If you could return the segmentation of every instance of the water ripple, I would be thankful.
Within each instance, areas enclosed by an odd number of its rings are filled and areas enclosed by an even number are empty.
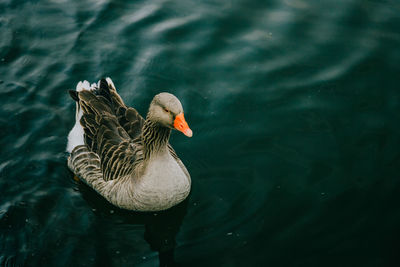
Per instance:
[[[126,266],[156,265],[159,260],[154,250],[161,252],[160,259],[171,256],[171,248],[175,249],[177,260],[187,266],[230,265],[312,266],[345,258],[349,265],[387,265],[384,259],[394,258],[392,237],[398,221],[395,213],[399,186],[396,177],[399,160],[398,122],[399,116],[398,71],[400,35],[398,31],[400,5],[395,1],[347,1],[325,2],[296,0],[274,1],[167,1],[163,0],[126,2],[109,0],[79,2],[42,0],[33,2],[8,1],[0,4],[3,12],[0,18],[0,147],[0,188],[2,195],[0,206],[1,244],[0,265],[74,266],[89,265]],[[186,118],[194,131],[193,138],[187,139],[177,133],[172,134],[171,142],[191,173],[193,188],[189,200],[175,211],[144,215],[117,210],[94,192],[74,182],[66,164],[65,148],[67,135],[74,122],[74,104],[66,92],[83,79],[95,80],[104,76],[111,76],[126,103],[135,107],[144,115],[154,94],[165,91],[176,94],[183,103]],[[362,251],[358,248],[360,243],[372,245]]]

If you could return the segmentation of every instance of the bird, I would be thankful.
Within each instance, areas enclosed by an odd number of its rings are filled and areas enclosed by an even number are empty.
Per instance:
[[[187,198],[191,189],[191,178],[187,169],[170,144],[169,140],[172,129],[179,131],[188,137],[192,137],[193,133],[185,119],[182,104],[175,95],[163,91],[153,97],[145,119],[135,109],[126,105],[118,93],[112,80],[108,77],[91,84],[87,80],[78,82],[75,90],[69,90],[69,94],[76,103],[75,123],[68,135],[68,140],[66,150],[69,154],[68,159],[68,166],[77,178],[92,188],[114,206],[127,210],[148,212],[166,210],[178,204]]]

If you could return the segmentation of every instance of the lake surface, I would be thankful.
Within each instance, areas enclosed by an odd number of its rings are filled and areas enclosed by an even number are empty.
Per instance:
[[[151,266],[180,264],[188,266],[399,266],[400,228],[400,2],[393,0],[367,1],[345,0],[332,1],[302,0],[267,1],[258,0],[200,1],[187,0],[175,1],[0,1],[0,266]],[[112,206],[83,184],[75,182],[66,164],[66,137],[74,123],[74,103],[67,92],[81,80],[95,81],[106,76],[111,77],[124,100],[144,115],[153,96],[163,90],[176,94],[183,104],[186,118],[194,133],[191,139],[174,131],[170,141],[192,175],[192,192],[187,201],[169,211],[145,214],[123,211]]]

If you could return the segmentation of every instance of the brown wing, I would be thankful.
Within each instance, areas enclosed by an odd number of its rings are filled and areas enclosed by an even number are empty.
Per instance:
[[[109,94],[109,98],[112,104],[114,112],[117,118],[119,123],[125,130],[131,138],[131,139],[135,139],[140,136],[143,125],[145,120],[143,118],[134,108],[129,107],[125,105],[122,99],[117,92],[111,81],[108,85],[106,80],[102,79],[100,82],[100,86],[101,92],[108,90]]]
[[[103,174],[103,179],[107,181],[123,176],[133,171],[135,163],[140,157],[141,152],[138,145],[134,143],[131,137],[119,122],[116,112],[121,112],[121,108],[123,103],[118,94],[112,95],[110,91],[105,91],[104,84],[105,80],[102,79],[100,88],[94,91],[89,91],[85,90],[78,93],[79,103],[83,111],[83,115],[80,122],[84,129],[84,135],[85,143],[89,150],[97,154],[100,159],[100,167]]]

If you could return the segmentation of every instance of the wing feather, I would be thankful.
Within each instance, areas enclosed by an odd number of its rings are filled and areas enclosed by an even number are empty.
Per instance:
[[[78,92],[79,103],[83,111],[83,115],[80,122],[84,130],[84,137],[85,143],[90,152],[96,153],[99,158],[99,166],[103,175],[103,179],[107,181],[115,179],[122,175],[126,175],[133,171],[134,165],[132,163],[136,162],[138,150],[138,145],[134,143],[130,135],[120,123],[125,117],[124,115],[128,109],[122,106],[123,104],[122,100],[116,92],[109,91],[105,86],[105,82],[101,82],[98,90],[92,91],[86,90]],[[136,136],[142,129],[135,129]],[[126,120],[125,124],[130,126],[130,121]],[[135,126],[141,126],[142,124],[135,122]],[[121,113],[118,118],[118,112]],[[87,167],[86,171],[90,171]]]

